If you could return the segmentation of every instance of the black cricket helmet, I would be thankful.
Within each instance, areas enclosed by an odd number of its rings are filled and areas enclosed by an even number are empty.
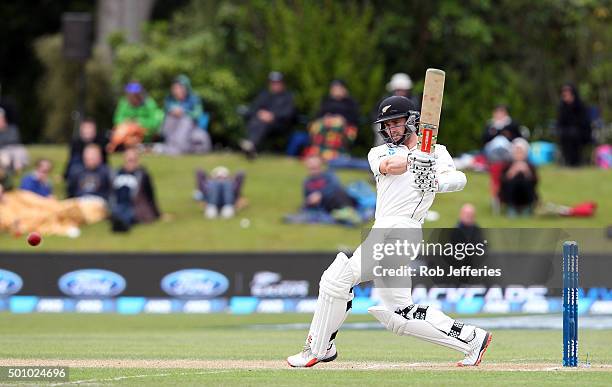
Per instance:
[[[420,115],[412,101],[408,98],[401,96],[392,96],[383,100],[379,106],[377,119],[374,123],[379,125],[378,131],[386,143],[390,144],[399,145],[403,144],[412,132],[417,132]],[[383,122],[399,118],[406,118],[405,131],[401,138],[395,141],[393,139],[390,130],[386,129]]]

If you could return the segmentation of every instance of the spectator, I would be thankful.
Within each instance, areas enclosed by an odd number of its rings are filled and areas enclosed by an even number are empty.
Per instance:
[[[515,216],[519,214],[526,215],[530,215],[533,211],[537,198],[536,186],[538,181],[535,167],[528,161],[529,145],[525,139],[521,138],[517,138],[512,143],[512,147],[513,161],[507,164],[502,171],[500,195],[500,199],[501,203],[506,205],[509,216]]]
[[[164,138],[164,152],[171,154],[198,153],[204,153],[210,151],[211,147],[211,141],[207,129],[209,115],[203,111],[201,99],[193,92],[189,78],[184,75],[179,75],[172,84],[170,93],[165,99],[164,108],[165,112],[165,116],[162,128],[162,134]]]
[[[489,142],[497,136],[502,135],[510,141],[512,141],[516,138],[521,137],[519,126],[510,116],[508,107],[505,105],[497,105],[493,110],[491,119],[486,124],[482,137],[483,145]]]
[[[485,235],[476,221],[476,209],[471,203],[466,203],[460,208],[458,224],[450,232],[450,242],[458,248],[462,245],[466,256],[462,259],[458,260],[455,256],[442,256],[440,260],[445,271],[451,267],[456,267],[459,265],[470,265],[473,267],[483,267],[486,263],[486,255],[487,245]],[[472,283],[477,284],[483,280],[479,277],[454,275],[451,283],[455,284],[459,286]],[[449,285],[448,281],[445,279],[439,283]],[[479,246],[482,251],[479,253],[475,246]],[[475,247],[468,248],[470,245]]]
[[[83,165],[83,151],[88,144],[97,144],[100,148],[102,156],[102,162],[107,165],[107,152],[106,148],[108,143],[107,137],[97,131],[96,122],[91,118],[86,118],[80,122],[78,136],[73,139],[70,146],[70,151],[69,160],[64,173],[64,179],[69,176],[71,169],[76,168],[81,168]]]
[[[408,98],[412,100],[415,106],[420,106],[420,102],[416,97],[412,95],[412,88],[413,84],[411,79],[408,74],[402,73],[394,73],[390,81],[387,85],[387,90],[391,93],[389,96],[393,95],[398,96],[403,96]]]
[[[304,164],[308,170],[308,175],[303,184],[304,203],[301,213],[286,216],[285,221],[292,223],[333,223],[337,222],[352,225],[361,223],[361,218],[355,207],[355,202],[348,194],[334,173],[328,170],[323,170],[324,162],[320,156],[309,156],[304,160]]]
[[[47,159],[38,159],[35,164],[35,170],[30,174],[24,177],[21,182],[20,189],[30,191],[44,197],[52,197],[52,188],[49,177],[53,167],[53,163]]]
[[[144,88],[137,82],[131,82],[126,85],[124,90],[126,94],[119,102],[114,115],[114,123],[115,127],[111,138],[110,151],[114,151],[118,146],[122,145],[128,147],[136,145],[143,141],[151,141],[158,135],[159,127],[163,118],[163,113],[152,98],[146,95]]]
[[[205,179],[201,172],[198,177],[198,185],[207,203],[205,211],[205,216],[209,219],[215,219],[219,214],[225,219],[233,217],[235,213],[235,204],[239,194],[244,177],[241,172],[234,177],[231,176],[228,169],[223,166],[219,166],[212,169],[210,178]]]
[[[68,197],[76,197],[95,196],[108,201],[111,189],[111,181],[109,168],[102,163],[102,155],[100,147],[96,144],[88,144],[83,151],[83,166],[79,168],[74,168],[69,175],[67,185]]]
[[[112,193],[110,202],[112,229],[116,232],[124,232],[129,231],[134,224],[141,223],[150,223],[156,220],[160,217],[160,212],[157,205],[152,180],[148,172],[140,163],[138,151],[134,148],[129,148],[125,150],[123,157],[124,161],[122,166],[115,175],[112,182]]]
[[[17,126],[8,122],[5,111],[4,109],[0,108],[0,162],[2,162],[4,167],[10,167],[18,172],[22,170],[28,163],[28,155],[25,147],[21,144],[20,135]]]
[[[304,191],[305,207],[311,209],[321,209],[327,212],[331,212],[334,210],[353,206],[353,202],[342,186],[339,180],[333,172],[323,170],[323,160],[319,157],[308,157],[305,161],[305,165],[308,170],[309,174],[304,183]]]
[[[591,143],[591,124],[587,108],[583,103],[575,87],[570,84],[565,84],[561,90],[561,101],[558,110],[557,127],[562,155],[566,165],[574,167],[579,166],[582,162],[582,154],[584,145]]]
[[[350,96],[348,90],[343,82],[339,80],[335,80],[331,82],[329,94],[322,102],[316,119],[309,125],[310,145],[306,152],[307,155],[319,155],[327,161],[333,160],[340,157],[349,158],[349,148],[357,136],[357,125],[359,118],[359,112],[357,103]]]
[[[319,118],[329,115],[336,116],[342,116],[348,125],[357,126],[359,122],[359,107],[356,101],[351,96],[345,82],[339,79],[336,79],[331,82],[328,95],[322,101],[316,117]]]
[[[254,158],[258,149],[263,141],[269,134],[287,132],[295,117],[295,108],[293,96],[290,92],[286,90],[283,73],[272,71],[268,77],[268,89],[261,92],[255,99],[246,115],[248,138],[241,140],[240,145],[241,148],[248,158]]]
[[[484,240],[480,226],[476,223],[476,208],[470,203],[465,203],[460,210],[458,222],[453,232],[453,243],[462,242],[469,242],[476,243],[481,242]]]
[[[509,114],[508,107],[504,105],[499,105],[494,108],[491,119],[487,122],[482,135],[482,141],[486,158],[489,162],[510,161],[512,157],[511,150],[511,142],[516,138],[521,137],[518,124],[513,120]]]

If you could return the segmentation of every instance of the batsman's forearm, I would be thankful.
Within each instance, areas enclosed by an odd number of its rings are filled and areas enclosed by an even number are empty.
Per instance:
[[[442,173],[437,176],[438,186],[437,193],[454,192],[461,191],[465,186],[467,182],[466,176],[463,172],[459,171],[449,171]]]

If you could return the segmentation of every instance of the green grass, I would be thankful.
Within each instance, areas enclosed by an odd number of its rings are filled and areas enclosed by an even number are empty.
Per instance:
[[[0,314],[0,359],[139,359],[242,360],[246,361],[281,360],[300,349],[306,332],[299,330],[253,330],[251,325],[308,322],[311,316],[302,314],[236,316],[223,314],[213,315],[138,315],[134,316],[65,314]],[[74,368],[70,370],[71,380],[93,380],[110,384],[173,385],[219,384],[235,385],[352,385],[356,384],[449,385],[531,384],[536,385],[607,385],[612,376],[612,372],[589,372],[541,371],[518,372],[486,370],[486,364],[516,365],[519,369],[522,365],[546,363],[560,364],[561,332],[550,330],[495,330],[493,343],[480,369],[433,370],[419,369],[377,370],[331,370],[321,367],[308,370],[292,370],[279,363],[279,369],[219,369],[103,368]],[[384,330],[368,331],[345,330],[338,335],[339,362],[373,362],[401,364],[430,362],[452,365],[460,356],[456,352],[407,337],[398,337]],[[588,351],[592,366],[612,363],[612,331],[581,330],[580,354],[582,361]],[[351,316],[348,322],[373,321],[369,316]]]
[[[384,385],[403,386],[475,386],[508,385],[559,386],[577,385],[582,386],[609,386],[610,373],[583,373],[579,375],[565,372],[516,372],[490,371],[485,373],[464,371],[416,371],[394,370],[389,371],[353,370],[332,371],[308,370],[221,370],[178,369],[174,370],[130,369],[82,369],[70,370],[71,380],[80,380],[98,384],[151,386],[149,385],[186,386],[211,385],[262,386],[353,386],[357,385],[374,386]]]
[[[354,247],[360,243],[361,230],[337,226],[305,225],[286,225],[281,222],[282,215],[296,211],[301,203],[301,183],[306,173],[298,160],[275,156],[264,156],[252,163],[248,162],[239,154],[217,153],[213,155],[173,157],[145,154],[143,161],[153,174],[161,207],[169,219],[150,225],[137,227],[128,235],[112,235],[106,222],[83,228],[81,238],[47,237],[39,251],[258,251],[283,250],[290,251],[335,250],[340,246]],[[438,195],[432,209],[440,213],[441,217],[437,222],[426,223],[426,227],[451,227],[455,224],[459,207],[466,202],[474,203],[478,212],[478,221],[482,227],[579,228],[602,228],[609,225],[612,214],[612,202],[609,198],[612,186],[609,172],[592,168],[573,170],[551,166],[540,169],[540,195],[544,200],[568,205],[587,200],[597,200],[599,207],[596,216],[591,218],[526,218],[512,219],[492,215],[489,209],[488,178],[486,174],[468,173],[468,186],[460,193]],[[191,198],[194,187],[194,170],[199,167],[208,170],[218,165],[225,165],[232,170],[242,169],[248,172],[244,193],[251,204],[231,220],[205,220],[201,208]],[[31,146],[30,151],[33,158],[46,157],[56,161],[56,193],[63,194],[63,185],[59,176],[64,166],[67,150],[62,146]],[[26,250],[27,246],[23,239],[1,234],[0,243],[2,250]],[[370,180],[370,174],[362,171],[342,171],[339,176],[345,182],[361,179]],[[240,228],[241,218],[248,218],[251,222],[250,228]],[[111,164],[118,167],[121,158],[114,156]]]

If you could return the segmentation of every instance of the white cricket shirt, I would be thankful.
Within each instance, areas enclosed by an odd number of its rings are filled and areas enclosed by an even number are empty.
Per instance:
[[[396,146],[385,144],[372,148],[368,154],[368,160],[377,182],[377,197],[375,218],[379,219],[383,217],[396,216],[409,217],[423,224],[427,212],[433,203],[436,193],[425,193],[414,189],[412,185],[414,181],[413,173],[407,171],[401,175],[385,175],[380,173],[379,167],[382,160],[398,155],[407,158],[411,152],[416,150],[416,146],[409,150],[405,145]],[[434,153],[436,161],[436,174],[456,170],[454,163],[445,146],[436,143]]]

